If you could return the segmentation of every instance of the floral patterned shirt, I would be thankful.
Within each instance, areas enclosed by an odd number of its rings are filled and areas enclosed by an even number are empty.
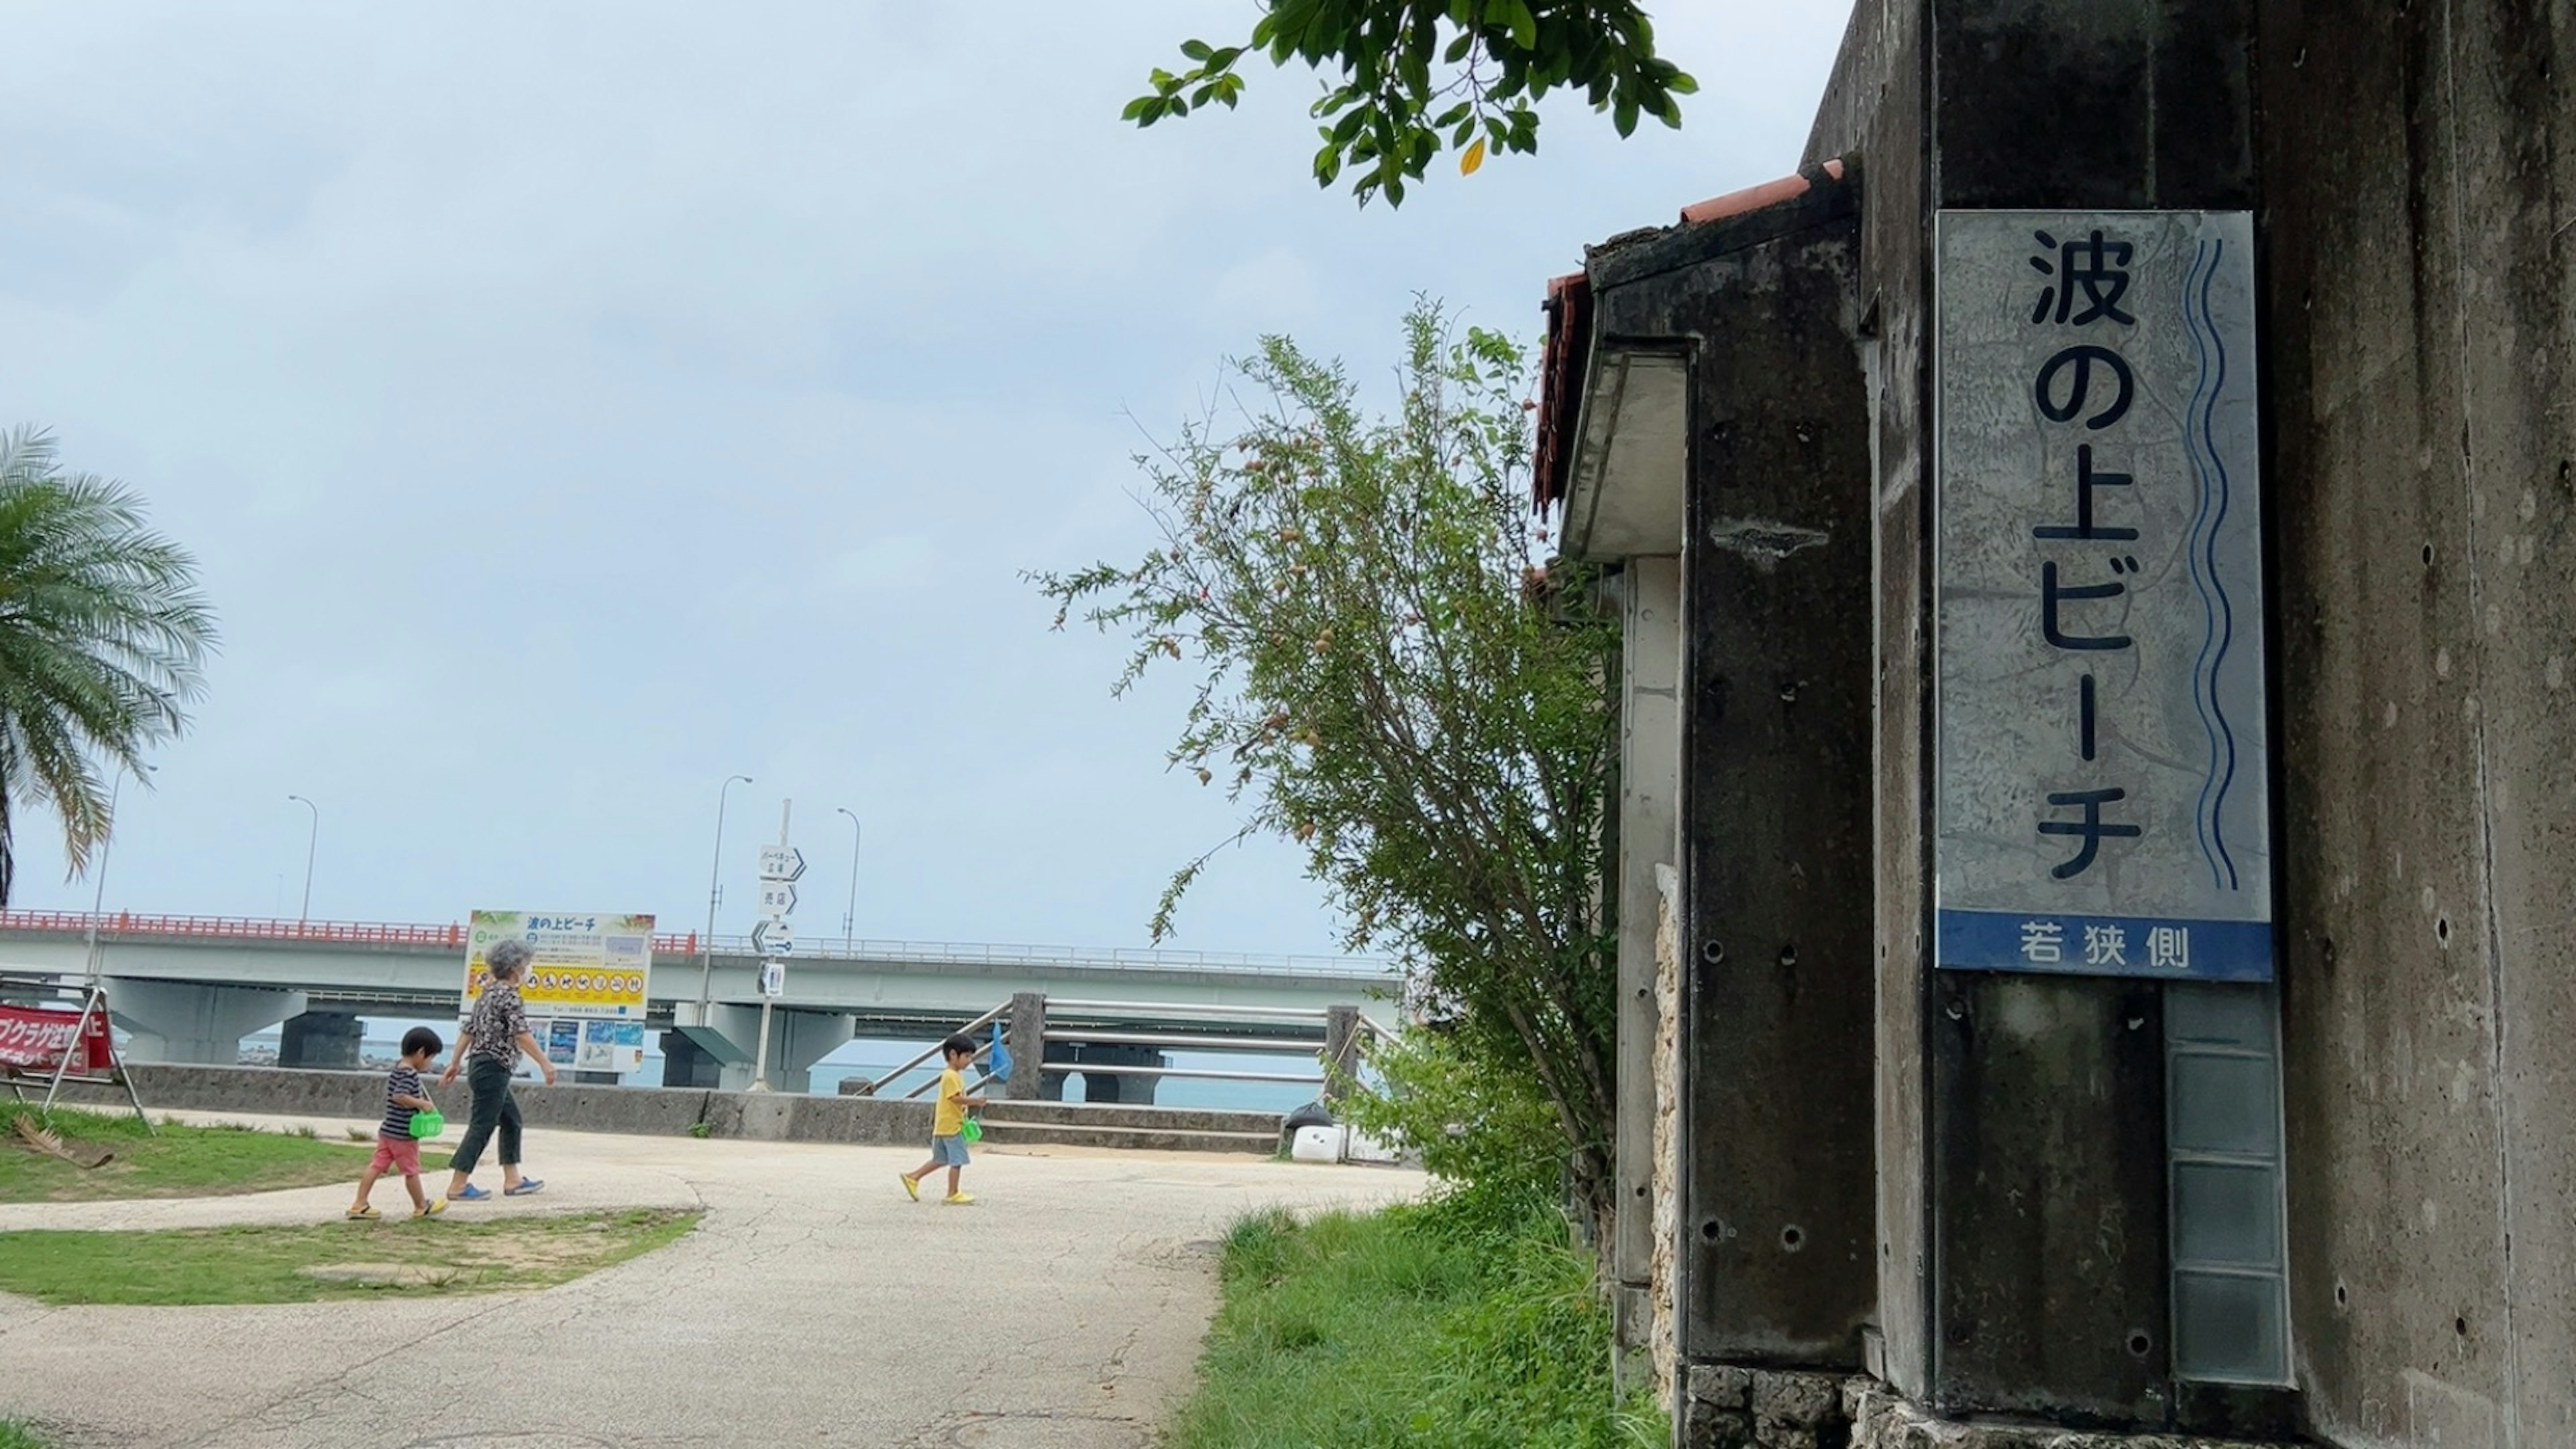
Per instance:
[[[517,1037],[529,1029],[518,986],[489,980],[469,1016],[465,1031],[470,1041],[469,1056],[510,1063],[518,1052]]]

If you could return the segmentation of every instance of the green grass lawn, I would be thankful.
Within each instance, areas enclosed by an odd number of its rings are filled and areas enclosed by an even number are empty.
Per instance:
[[[665,1245],[692,1229],[699,1213],[654,1209],[463,1222],[452,1212],[434,1220],[389,1217],[373,1222],[130,1232],[21,1231],[0,1233],[0,1290],[52,1304],[187,1305],[309,1302],[392,1293],[411,1295],[534,1289],[562,1283]]]
[[[164,1122],[151,1134],[133,1114],[58,1109],[42,1114],[31,1106],[0,1099],[0,1202],[82,1201],[108,1199],[226,1195],[356,1181],[372,1152],[372,1134],[357,1142],[235,1127],[193,1127]],[[17,1135],[16,1121],[24,1115],[50,1125],[77,1151],[114,1153],[112,1161],[89,1170],[28,1147]],[[445,1168],[447,1154],[424,1151],[424,1172]],[[388,1185],[395,1201],[404,1197],[398,1179]]]
[[[37,1435],[33,1429],[18,1420],[0,1419],[0,1449],[48,1449],[47,1443]]]
[[[1594,1289],[1588,1259],[1564,1247],[1563,1223],[1551,1214],[1522,1214],[1497,1227],[1444,1203],[1300,1220],[1274,1211],[1240,1221],[1223,1245],[1223,1301],[1202,1362],[1201,1386],[1181,1410],[1166,1442],[1174,1449],[1298,1449],[1313,1445],[1561,1446],[1565,1449],[1644,1449],[1670,1442],[1660,1414],[1617,1405],[1609,1378],[1609,1318]]]

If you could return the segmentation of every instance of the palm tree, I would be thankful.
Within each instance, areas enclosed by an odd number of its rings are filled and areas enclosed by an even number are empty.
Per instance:
[[[145,528],[139,496],[119,482],[60,469],[50,433],[24,426],[0,435],[0,905],[5,905],[15,883],[15,816],[19,806],[49,806],[61,822],[71,874],[85,871],[92,849],[113,829],[105,770],[140,767],[145,748],[177,737],[187,727],[186,707],[203,691],[203,664],[216,639],[212,612],[197,587],[195,561],[184,549]]]

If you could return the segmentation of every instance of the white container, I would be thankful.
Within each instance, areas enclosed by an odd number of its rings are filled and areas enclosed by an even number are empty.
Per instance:
[[[1339,1126],[1308,1126],[1297,1129],[1292,1139],[1290,1155],[1293,1161],[1306,1162],[1338,1163],[1342,1158],[1345,1129]]]
[[[1346,1148],[1347,1161],[1376,1164],[1391,1164],[1400,1160],[1401,1152],[1393,1145],[1356,1129],[1348,1129]]]

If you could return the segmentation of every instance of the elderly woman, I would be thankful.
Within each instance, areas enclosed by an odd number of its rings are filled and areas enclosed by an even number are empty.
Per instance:
[[[519,989],[532,955],[526,943],[507,939],[492,947],[486,956],[487,981],[440,1080],[441,1087],[452,1085],[461,1068],[466,1070],[473,1100],[469,1125],[453,1157],[448,1200],[471,1201],[489,1199],[490,1191],[472,1186],[470,1176],[497,1127],[505,1195],[530,1195],[544,1187],[541,1180],[523,1177],[520,1167],[522,1120],[511,1086],[516,1056],[523,1050],[538,1066],[550,1086],[557,1076],[528,1027]]]

